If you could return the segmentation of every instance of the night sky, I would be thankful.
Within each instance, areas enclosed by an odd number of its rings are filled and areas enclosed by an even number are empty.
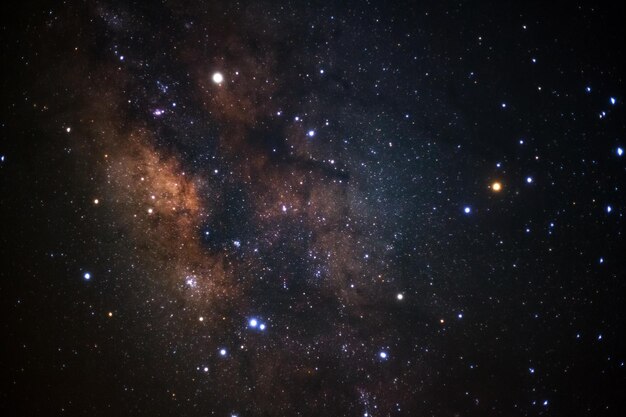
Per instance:
[[[0,256],[2,416],[436,416],[621,416],[626,406],[626,242],[626,128],[624,106],[625,5],[585,1],[555,2],[487,1],[378,2],[94,1],[19,1],[2,7],[0,146]]]

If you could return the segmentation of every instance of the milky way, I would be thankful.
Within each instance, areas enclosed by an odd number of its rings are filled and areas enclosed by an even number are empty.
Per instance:
[[[540,7],[494,3],[372,4],[345,5],[265,2],[100,2],[21,5],[4,18],[2,57],[10,74],[4,81],[0,172],[2,176],[3,330],[8,343],[2,360],[6,383],[2,403],[13,415],[290,416],[611,415],[624,406],[624,279],[623,232],[624,195],[623,32],[616,20],[622,11],[588,5]]]

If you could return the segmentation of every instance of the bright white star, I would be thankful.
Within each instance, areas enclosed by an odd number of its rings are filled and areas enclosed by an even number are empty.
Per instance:
[[[222,83],[224,79],[223,75],[219,72],[215,72],[212,77],[213,82],[217,84],[218,84]]]

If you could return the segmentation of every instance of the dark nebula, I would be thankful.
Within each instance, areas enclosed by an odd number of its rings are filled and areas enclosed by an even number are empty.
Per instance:
[[[0,148],[2,345],[2,415],[11,416],[574,416],[623,415],[625,407],[626,252],[624,242],[626,171],[624,105],[624,6],[600,2],[368,2],[76,1],[22,1],[2,8],[2,47],[3,76]]]

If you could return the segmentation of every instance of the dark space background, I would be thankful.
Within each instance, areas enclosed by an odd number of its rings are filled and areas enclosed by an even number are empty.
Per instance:
[[[626,169],[624,107],[624,4],[616,2],[433,1],[415,2],[27,1],[2,5],[2,105],[0,113],[0,290],[2,310],[2,414],[20,416],[74,415],[111,416],[574,416],[624,415],[626,258],[624,236]]]

